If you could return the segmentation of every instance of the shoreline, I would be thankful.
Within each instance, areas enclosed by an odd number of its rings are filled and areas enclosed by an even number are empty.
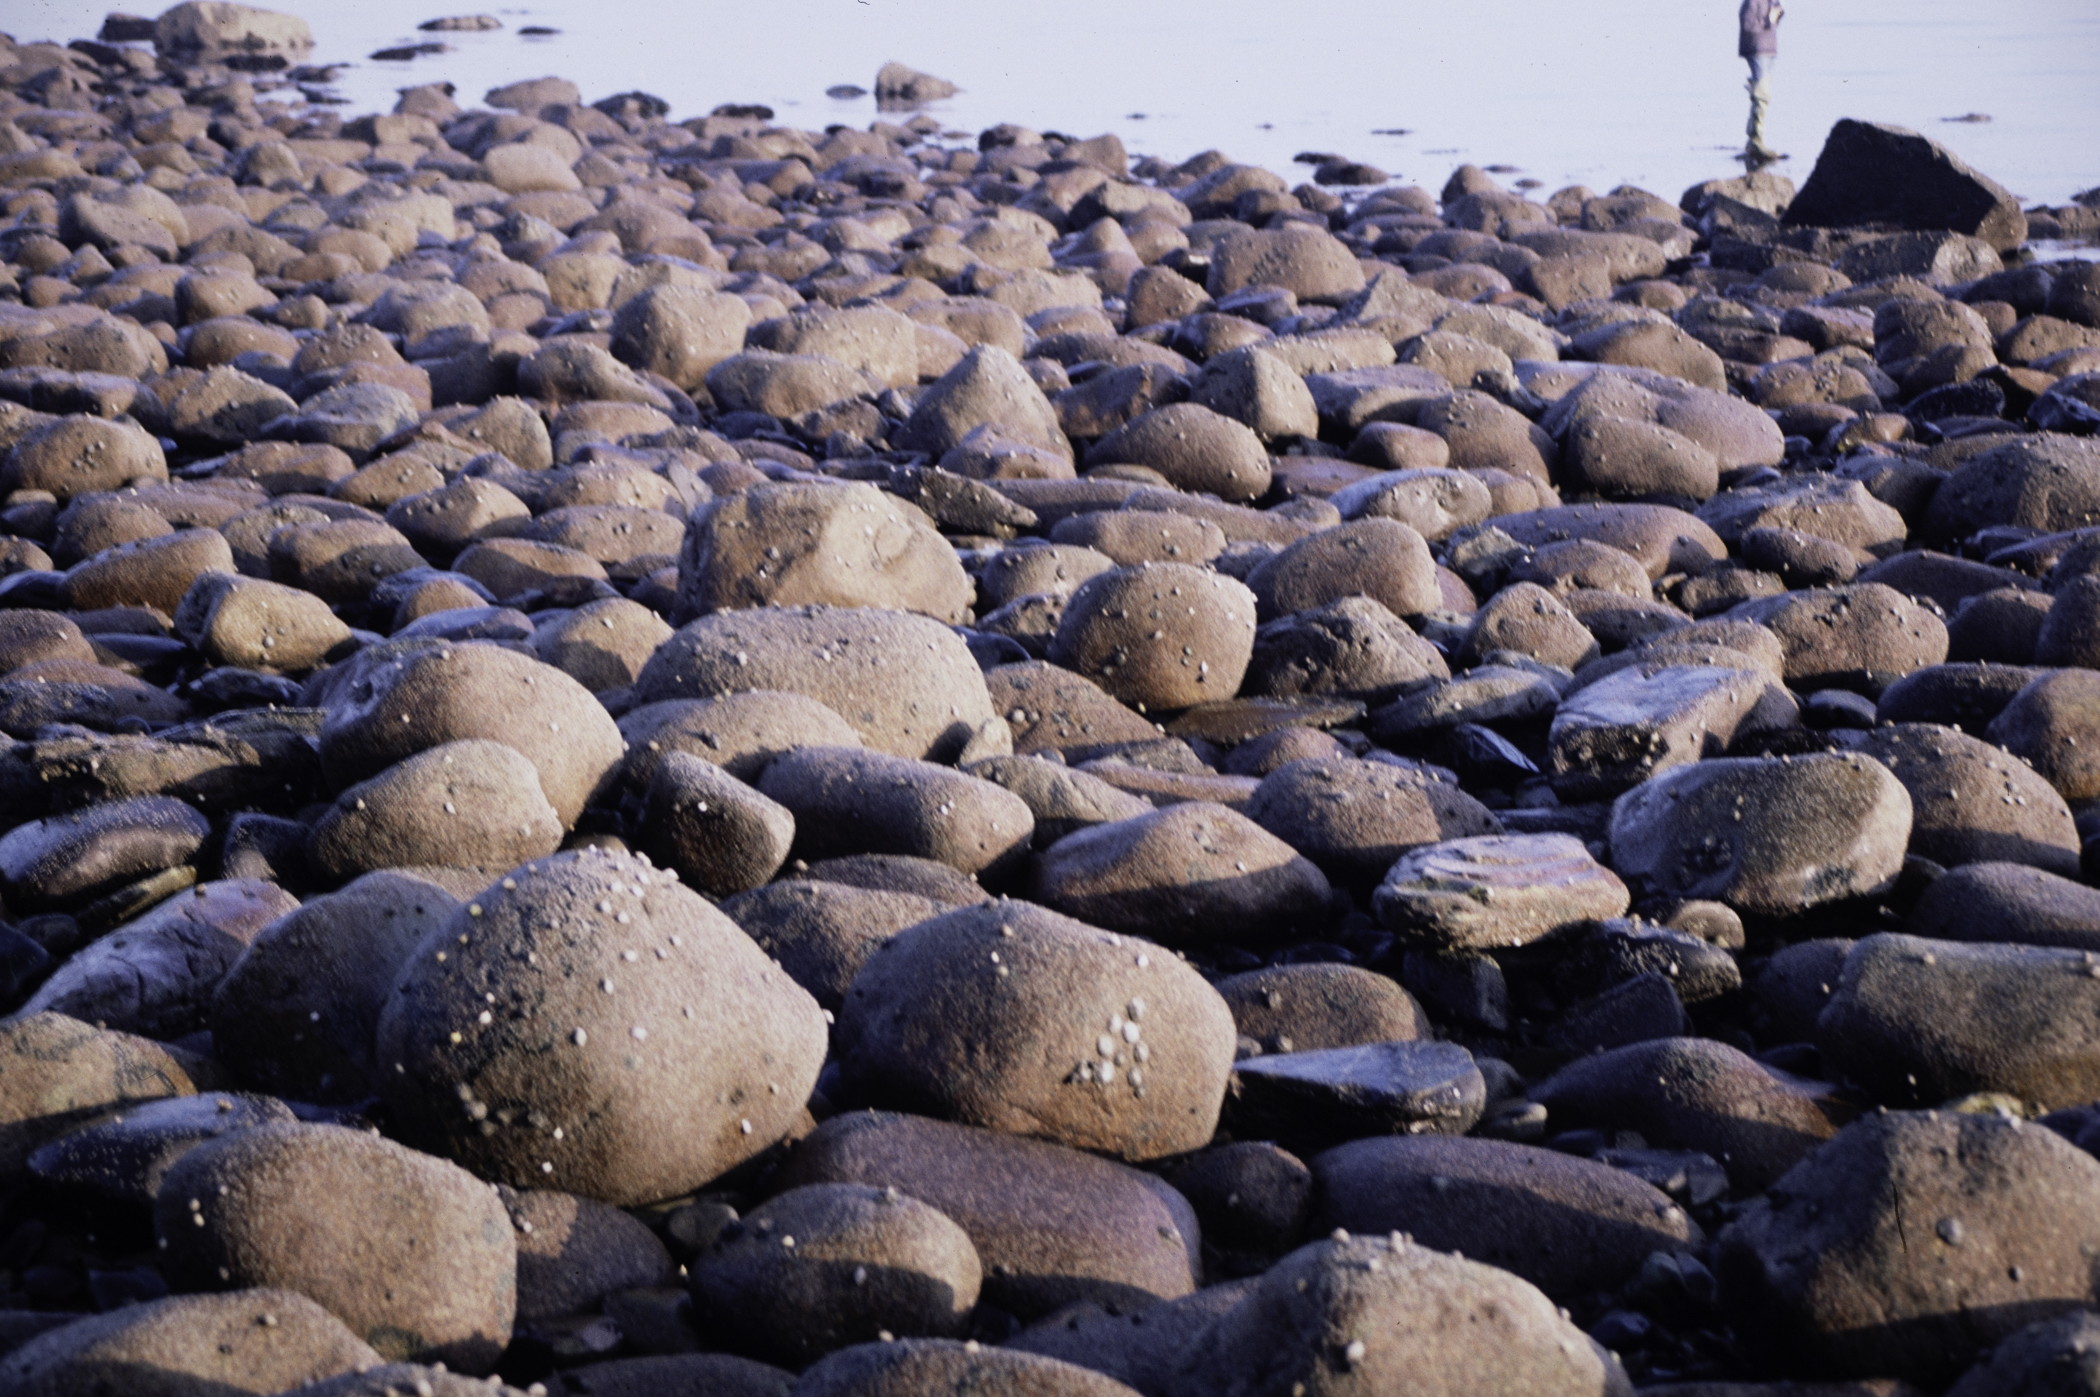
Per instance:
[[[734,105],[675,121],[662,98],[535,77],[469,96],[426,84],[378,114],[309,101],[326,68],[296,17],[189,4],[83,42],[0,54],[0,1397],[71,1391],[122,1363],[130,1391],[500,1391],[961,1392],[990,1381],[1113,1397],[1402,1389],[1427,1365],[1451,1388],[1609,1394],[1723,1380],[1999,1389],[2100,1334],[2100,1053],[2100,564],[2100,191],[2033,208],[1917,131],[1843,119],[1798,184],[1764,169],[1670,191],[1528,187],[1467,163],[1433,191],[1331,151],[1290,172],[1003,124],[964,138],[926,110],[954,85],[895,63],[875,75],[876,122],[806,131]]]

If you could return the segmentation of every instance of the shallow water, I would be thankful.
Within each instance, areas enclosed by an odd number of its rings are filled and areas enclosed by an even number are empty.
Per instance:
[[[451,12],[444,0],[294,0],[273,7],[305,15],[317,36],[316,62],[351,61],[335,88],[358,111],[389,108],[400,86],[449,79],[469,102],[497,83],[551,73],[575,79],[588,100],[634,88],[664,96],[679,119],[727,102],[766,102],[784,122],[807,127],[874,119],[874,99],[828,99],[832,84],[871,85],[875,68],[892,57],[961,84],[963,93],[930,109],[953,128],[972,132],[1004,120],[1085,137],[1114,129],[1134,151],[1180,160],[1210,146],[1296,177],[1290,157],[1304,150],[1334,151],[1435,189],[1458,162],[1512,166],[1504,180],[1535,179],[1543,186],[1639,184],[1669,198],[1699,179],[1734,173],[1747,106],[1735,43],[1735,0],[1623,0],[1585,5],[1523,0],[1487,5],[1331,0],[1068,0],[1053,6],[1001,0],[775,0],[734,4],[558,0],[494,9],[506,29],[486,34],[418,35],[417,22]],[[1783,23],[1771,138],[1794,157],[1777,168],[1804,180],[1831,122],[1848,115],[1924,130],[2028,201],[2060,203],[2100,179],[2100,4],[2081,0],[1796,0]],[[72,0],[0,0],[0,25],[22,39],[91,36],[109,5]],[[371,62],[365,55],[389,45],[436,38],[453,51],[408,62]],[[516,32],[533,23],[562,31],[542,39]],[[1976,112],[1989,122],[1947,122]]]

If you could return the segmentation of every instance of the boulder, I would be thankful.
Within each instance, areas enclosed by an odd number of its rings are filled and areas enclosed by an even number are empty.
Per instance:
[[[436,1362],[472,1373],[491,1369],[509,1338],[516,1300],[517,1249],[502,1202],[491,1189],[460,1168],[362,1131],[293,1122],[261,1126],[208,1141],[184,1155],[168,1173],[155,1204],[155,1224],[171,1279],[187,1288],[264,1286],[300,1292],[327,1307],[386,1359]]]
[[[1944,229],[1976,236],[2001,253],[2014,250],[2026,239],[2026,220],[2016,197],[1934,141],[1906,128],[1845,118],[1833,125],[1809,178],[1781,216],[1793,226],[1844,227],[1862,224],[1885,224],[1914,229]]]
[[[865,1098],[939,1117],[1140,1160],[1181,1153],[1207,1142],[1214,1130],[1233,1056],[1233,1018],[1215,990],[1175,957],[1029,905],[1002,901],[948,913],[906,929],[874,951],[845,996],[835,1035],[846,1079]]]
[[[1956,1377],[1988,1348],[2036,1321],[2096,1305],[2091,1253],[2100,1246],[2093,1219],[2100,1200],[2100,1163],[2053,1132],[1992,1116],[1936,1111],[1877,1114],[1861,1119],[1787,1173],[1769,1198],[1755,1200],[1720,1237],[1718,1267],[1724,1299],[1756,1342],[1823,1376],[1899,1377],[1933,1388]]]
[[[401,971],[378,1028],[378,1060],[400,1068],[382,1075],[382,1090],[407,1133],[441,1154],[515,1187],[553,1187],[621,1205],[659,1199],[698,1187],[782,1137],[794,1126],[824,1057],[826,1030],[815,1003],[726,918],[674,878],[629,856],[586,849],[525,865],[463,907],[419,945]],[[660,1110],[665,1092],[676,1092],[692,1106],[678,1113]]]

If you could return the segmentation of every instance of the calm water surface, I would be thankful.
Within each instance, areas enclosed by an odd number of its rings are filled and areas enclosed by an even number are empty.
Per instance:
[[[418,35],[417,22],[451,12],[443,0],[296,0],[273,7],[304,15],[317,35],[316,61],[353,61],[335,86],[357,111],[389,108],[400,86],[449,79],[469,102],[497,83],[551,73],[575,79],[588,100],[634,88],[660,94],[682,119],[726,102],[766,102],[784,122],[807,127],[871,121],[874,101],[828,99],[832,84],[871,85],[875,68],[892,57],[961,84],[963,93],[930,109],[953,128],[972,132],[1003,120],[1085,136],[1114,129],[1134,151],[1181,159],[1209,147],[1289,173],[1292,155],[1308,149],[1341,153],[1434,189],[1459,161],[1515,166],[1505,178],[1606,188],[1629,181],[1671,197],[1696,180],[1734,172],[1746,109],[1743,63],[1734,55],[1736,0],[1504,0],[1500,3],[1194,0],[749,0],[735,4],[551,0],[492,9],[507,28],[487,34]],[[2028,201],[2058,202],[2100,183],[2100,4],[2093,0],[1793,0],[1783,23],[1772,136],[1793,158],[1779,169],[1804,179],[1831,123],[1843,115],[1893,122],[1927,132]],[[68,0],[0,0],[0,27],[23,39],[91,36],[109,6]],[[390,44],[435,38],[453,51],[408,62],[371,62],[365,55]],[[521,37],[526,24],[559,29],[553,37]],[[1973,112],[1990,121],[1949,123]]]

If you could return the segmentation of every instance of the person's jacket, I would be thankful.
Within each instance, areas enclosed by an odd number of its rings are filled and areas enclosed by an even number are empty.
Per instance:
[[[1754,56],[1777,56],[1777,27],[1784,14],[1782,0],[1744,0],[1739,12],[1739,56],[1747,59]]]

